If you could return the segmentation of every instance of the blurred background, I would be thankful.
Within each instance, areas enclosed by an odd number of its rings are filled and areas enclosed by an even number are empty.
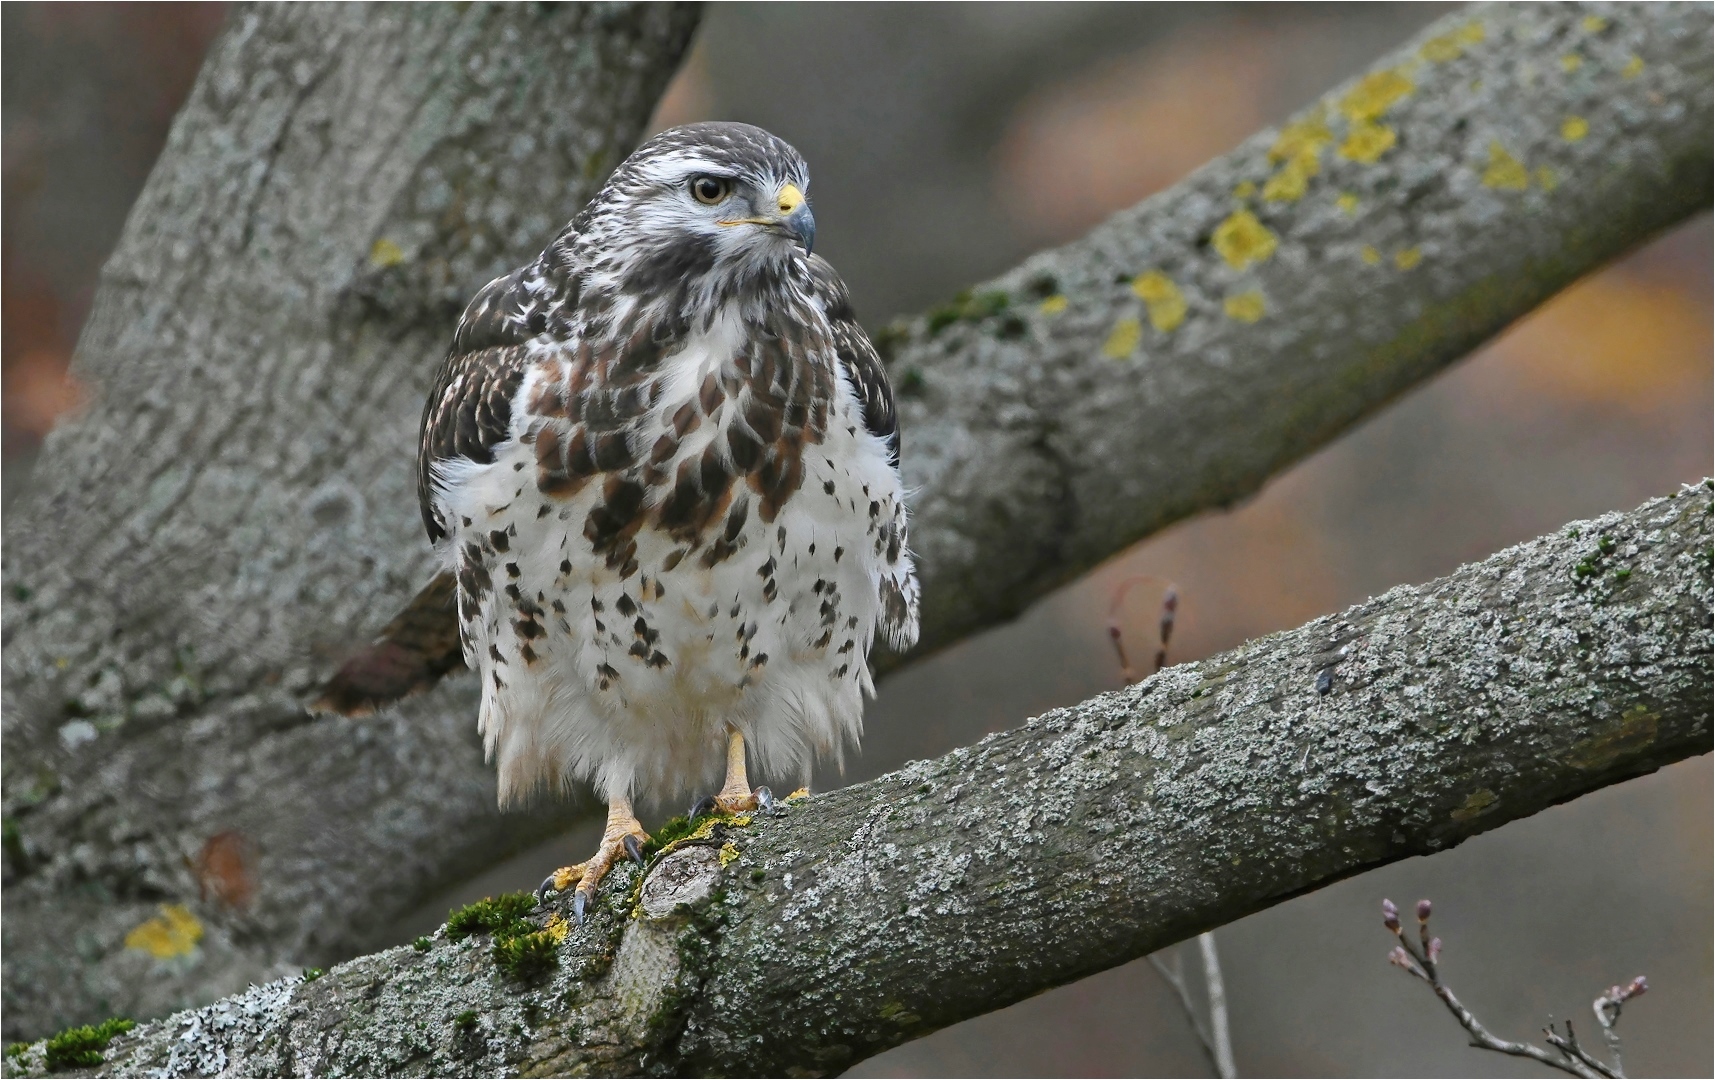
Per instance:
[[[760,123],[795,144],[812,164],[820,248],[842,271],[869,326],[927,307],[1171,183],[1395,46],[1448,5],[713,5],[656,126],[717,117]],[[1574,287],[1450,372],[1275,481],[1247,505],[1187,522],[1132,549],[1018,620],[889,679],[870,712],[863,756],[822,787],[864,779],[1120,684],[1104,625],[1117,584],[1138,573],[1176,582],[1182,599],[1172,661],[1192,660],[1354,603],[1401,582],[1420,582],[1577,518],[1629,507],[1712,472],[1711,222],[1705,214]],[[1242,1075],[1542,1075],[1541,1067],[1475,1050],[1423,987],[1388,965],[1378,902],[1434,897],[1449,982],[1494,1032],[1519,1039],[1534,1035],[1550,1016],[1583,1018],[1600,989],[1647,972],[1652,992],[1625,1012],[1627,1062],[1635,1075],[1711,1075],[1711,767],[1707,757],[1598,793],[1436,855],[1393,865],[1281,905],[1218,931]],[[82,394],[64,372],[103,264],[225,13],[222,4],[6,4],[0,7],[4,495],[20,490],[41,436]],[[1141,960],[896,1049],[857,1066],[853,1075],[1207,1075],[1207,1068],[1169,990]],[[395,944],[434,927],[451,904],[534,883],[600,832],[595,823],[439,897],[375,944]],[[1121,613],[1134,656],[1151,653],[1160,588],[1132,588]]]

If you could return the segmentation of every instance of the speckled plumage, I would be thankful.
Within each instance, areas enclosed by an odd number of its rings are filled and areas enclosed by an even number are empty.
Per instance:
[[[791,773],[858,740],[871,641],[878,632],[897,649],[916,640],[917,586],[908,549],[892,392],[834,270],[755,206],[808,184],[798,153],[760,128],[702,123],[661,133],[639,149],[536,261],[485,286],[466,311],[423,413],[418,488],[426,528],[455,576],[464,657],[484,682],[479,726],[499,769],[501,803],[586,778],[609,798],[678,793],[719,772],[729,724],[768,770]],[[687,184],[701,175],[730,181],[731,196],[718,207],[698,203]]]

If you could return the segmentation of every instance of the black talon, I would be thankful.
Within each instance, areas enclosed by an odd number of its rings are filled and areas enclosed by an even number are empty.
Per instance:
[[[536,900],[538,904],[545,903],[550,892],[556,891],[553,887],[553,882],[557,872],[546,877],[535,891]]]
[[[760,786],[754,792],[760,811],[771,816],[776,816],[781,812],[775,800],[770,789],[765,786]]]
[[[574,893],[574,912],[575,924],[579,927],[583,926],[586,903],[586,894],[581,888]]]
[[[693,804],[687,816],[687,820],[694,820],[698,817],[713,812],[716,808],[717,804],[713,796],[704,796]]]
[[[627,835],[622,839],[622,844],[627,854],[640,868],[645,862],[642,849],[642,844],[635,835]]]

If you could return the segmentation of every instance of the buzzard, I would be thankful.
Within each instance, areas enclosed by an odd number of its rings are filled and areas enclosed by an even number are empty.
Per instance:
[[[447,570],[387,630],[366,663],[400,685],[369,698],[393,697],[457,664],[444,612],[456,608],[459,655],[483,682],[478,728],[498,769],[501,806],[587,780],[608,802],[607,830],[594,857],[551,875],[543,890],[573,887],[577,916],[617,857],[639,857],[646,834],[632,810],[633,797],[689,790],[726,772],[712,806],[730,814],[769,804],[767,788],[750,789],[745,754],[771,774],[805,774],[816,757],[837,757],[860,736],[863,695],[873,693],[867,655],[878,632],[896,650],[916,640],[919,590],[908,548],[894,399],[884,370],[833,268],[816,254],[806,164],[790,145],[753,125],[705,122],[663,131],[642,145],[535,261],[486,285],[465,311],[422,414],[418,482],[423,523]]]

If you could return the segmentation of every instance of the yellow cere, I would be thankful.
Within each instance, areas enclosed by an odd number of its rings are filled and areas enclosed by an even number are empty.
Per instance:
[[[1482,183],[1489,188],[1507,190],[1526,190],[1529,185],[1530,176],[1524,165],[1507,151],[1498,141],[1492,141],[1489,148],[1489,162],[1482,175]]]
[[[1137,319],[1128,317],[1119,320],[1113,328],[1102,349],[1104,355],[1112,359],[1121,359],[1130,355],[1139,345],[1142,335],[1141,323]]]
[[[1272,256],[1278,245],[1278,238],[1248,210],[1239,210],[1232,214],[1215,229],[1212,239],[1215,249],[1233,269],[1243,269],[1253,264],[1263,262]]]
[[[1062,294],[1055,294],[1044,299],[1039,306],[1041,313],[1048,316],[1058,315],[1067,310],[1069,302],[1066,296]]]
[[[1628,79],[1635,78],[1643,72],[1645,65],[1640,56],[1633,54],[1621,71],[1622,76]]]
[[[1233,191],[1233,197],[1241,199],[1247,199],[1255,195],[1257,189],[1255,182],[1246,180],[1236,185]]]
[[[569,925],[562,915],[557,912],[551,915],[545,926],[544,930],[556,945],[563,943],[569,932]]]
[[[170,959],[190,954],[204,935],[204,929],[199,919],[183,905],[161,905],[159,915],[147,920],[130,931],[124,939],[125,948],[146,952],[158,959]]]
[[[1152,270],[1140,275],[1132,282],[1132,292],[1145,302],[1152,327],[1158,332],[1168,333],[1180,326],[1186,317],[1187,305],[1181,291],[1168,276],[1157,270]]]
[[[740,857],[739,851],[734,844],[730,843],[723,844],[719,852],[719,860],[720,864],[723,868]]]
[[[1572,73],[1577,71],[1583,65],[1583,58],[1575,54],[1565,54],[1560,59],[1560,65],[1563,71],[1567,73]]]
[[[1420,264],[1423,256],[1420,248],[1415,246],[1399,250],[1394,257],[1394,261],[1397,268],[1403,271],[1409,271]]]
[[[1364,245],[1360,251],[1360,257],[1365,264],[1374,266],[1380,264],[1382,260],[1381,252],[1372,245]]]
[[[1577,116],[1568,116],[1561,125],[1561,137],[1569,142],[1577,142],[1586,137],[1589,131],[1589,124],[1584,118]]]
[[[1389,126],[1366,122],[1354,124],[1352,129],[1337,151],[1341,157],[1363,164],[1372,164],[1396,144],[1397,139],[1395,131]]]
[[[1367,74],[1341,101],[1340,110],[1351,122],[1358,123],[1379,118],[1395,103],[1413,91],[1415,85],[1395,68]]]
[[[1420,50],[1420,54],[1424,59],[1438,63],[1448,62],[1460,57],[1468,47],[1482,42],[1486,36],[1482,23],[1474,22],[1428,40]]]
[[[385,238],[381,238],[376,240],[372,246],[369,257],[371,265],[379,270],[398,265],[406,260],[401,248],[391,240]]]
[[[1558,176],[1552,169],[1543,165],[1536,170],[1536,179],[1540,187],[1546,192],[1552,192],[1558,185]]]
[[[1258,291],[1252,290],[1227,297],[1223,305],[1225,313],[1234,320],[1249,324],[1259,321],[1267,311],[1264,296]]]
[[[1594,15],[1587,15],[1581,21],[1582,28],[1589,33],[1599,33],[1609,25],[1608,20],[1600,16]]]
[[[1361,201],[1354,193],[1347,192],[1339,195],[1335,201],[1338,208],[1348,214],[1356,213]]]

